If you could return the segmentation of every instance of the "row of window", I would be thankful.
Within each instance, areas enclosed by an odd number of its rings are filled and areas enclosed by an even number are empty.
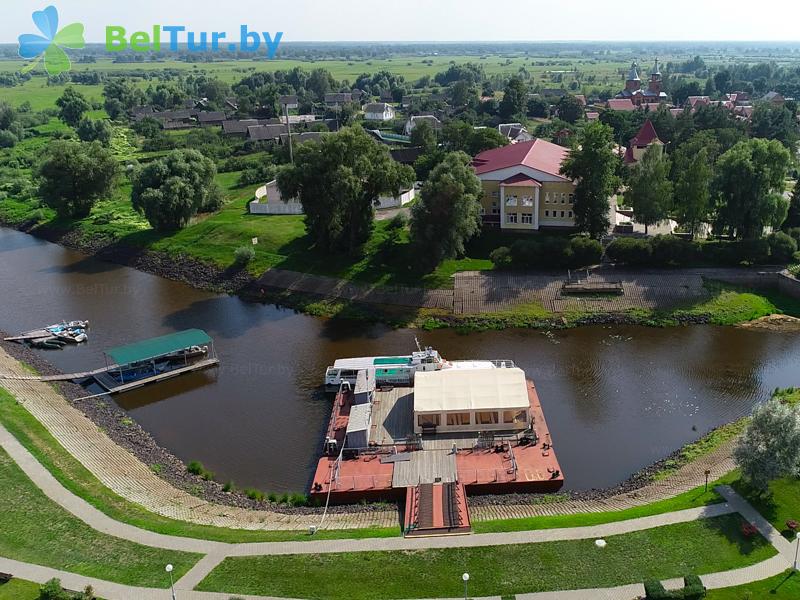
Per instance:
[[[463,412],[459,413],[446,413],[446,422],[448,426],[472,425],[472,414],[468,412]],[[527,411],[523,410],[507,410],[502,412],[503,424],[527,423]],[[498,424],[500,416],[498,411],[479,411],[475,413],[475,425],[485,425]],[[418,415],[417,420],[420,427],[440,426],[442,421],[442,414],[427,414],[425,415]]]
[[[554,210],[550,211],[551,210],[544,210],[544,217],[565,218],[565,217],[572,218],[573,216],[573,211],[563,211],[565,210],[558,211]]]
[[[506,213],[506,223],[516,223],[520,222],[523,224],[533,224],[533,217],[532,213]]]
[[[553,203],[554,204],[565,204],[567,203],[572,204],[574,199],[574,194],[570,193],[568,194],[563,192],[559,194],[560,193],[555,193],[545,192],[544,199],[544,203],[547,204]]]

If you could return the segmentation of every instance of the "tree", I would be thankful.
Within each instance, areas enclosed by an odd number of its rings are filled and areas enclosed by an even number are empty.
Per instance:
[[[87,117],[83,117],[76,128],[76,133],[81,140],[85,142],[97,141],[107,147],[110,143],[112,135],[112,129],[106,120],[93,120]]]
[[[454,120],[446,124],[443,129],[442,136],[445,147],[451,151],[462,151],[473,156],[485,150],[506,146],[510,141],[496,129],[488,127],[476,129],[466,122],[461,120]]]
[[[580,231],[588,233],[594,238],[598,238],[607,232],[610,226],[609,213],[609,199],[619,185],[619,180],[616,174],[619,158],[613,150],[612,131],[610,127],[598,122],[588,123],[579,136],[577,142],[562,165],[561,173],[576,182],[574,208],[576,226]]]
[[[91,109],[91,106],[84,96],[72,86],[67,86],[62,96],[57,99],[56,104],[59,108],[59,117],[64,123],[73,127],[77,126],[85,112]]]
[[[412,208],[411,225],[411,238],[420,250],[420,258],[432,267],[445,258],[453,258],[463,255],[465,251],[465,243],[479,231],[481,226],[479,198],[482,192],[481,183],[470,166],[470,157],[462,152],[454,152],[446,155],[443,161],[434,168],[422,189],[420,201]]]
[[[798,126],[793,114],[784,106],[778,106],[763,102],[756,106],[751,117],[750,132],[753,137],[763,138],[780,141],[786,148],[791,149],[795,148],[798,138]]]
[[[297,198],[302,203],[307,227],[319,250],[328,252],[345,250],[354,253],[369,237],[374,217],[374,208],[378,197],[383,194],[397,194],[401,188],[411,185],[415,174],[410,167],[395,162],[384,145],[378,144],[360,127],[341,129],[337,134],[325,136],[319,141],[305,143],[296,148],[294,164],[283,167],[277,175],[278,186],[283,198]]]
[[[197,213],[213,211],[221,205],[222,198],[220,189],[215,182],[216,168],[214,162],[196,150],[174,150],[170,154],[148,164],[133,176],[131,200],[134,208],[145,216],[153,228],[160,231],[176,230],[185,227]]]
[[[16,112],[14,108],[8,103],[4,101],[0,101],[0,130],[6,130],[10,128],[12,123],[16,120]]]
[[[782,226],[783,229],[787,229],[800,227],[800,182],[796,182],[790,201],[787,216]]]
[[[429,153],[436,150],[437,146],[437,137],[435,131],[429,122],[421,120],[415,123],[415,125],[410,134],[410,139],[412,146],[418,147],[422,148],[424,153]]]
[[[584,109],[582,104],[574,95],[566,94],[560,98],[556,106],[557,113],[559,118],[568,123],[573,124],[584,116]]]
[[[693,238],[701,225],[708,220],[710,209],[710,186],[712,178],[712,172],[707,148],[700,148],[697,154],[685,160],[681,160],[683,166],[678,169],[678,175],[675,184],[673,204],[675,219],[682,226],[689,229]],[[679,161],[677,156],[675,162]]]
[[[645,235],[649,227],[665,219],[672,204],[672,184],[668,177],[670,170],[670,160],[664,157],[660,146],[651,145],[647,150],[639,163],[633,168],[626,197],[633,208],[635,220],[645,225]]]
[[[689,96],[698,96],[703,95],[699,82],[695,81],[691,81],[682,84],[674,89],[671,94],[674,102],[676,106],[683,106],[686,102]]]
[[[738,143],[722,155],[717,162],[714,186],[719,198],[718,227],[728,230],[740,238],[760,238],[766,226],[779,227],[787,216],[788,202],[783,196],[784,183],[791,161],[789,151],[776,140],[751,139]]]
[[[527,109],[527,113],[529,117],[540,118],[547,118],[549,115],[549,104],[545,99],[539,96],[534,96],[528,100]]]
[[[527,105],[527,88],[522,79],[516,76],[512,76],[507,84],[505,88],[503,97],[500,104],[499,111],[501,116],[506,119],[525,114]]]
[[[88,216],[96,200],[110,193],[118,170],[116,161],[109,151],[97,142],[55,141],[49,145],[44,158],[36,171],[41,180],[39,191],[45,204],[55,210],[62,217],[82,218]]]
[[[741,471],[744,478],[755,487],[763,491],[767,490],[770,482],[775,479],[788,476],[795,477],[800,476],[800,415],[797,408],[774,399],[757,407],[753,412],[752,417],[734,451],[733,456]]]

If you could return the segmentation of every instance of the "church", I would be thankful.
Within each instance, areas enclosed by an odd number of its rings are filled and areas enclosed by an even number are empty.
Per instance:
[[[625,89],[615,96],[619,99],[630,99],[633,105],[637,107],[647,104],[656,104],[667,101],[668,96],[663,90],[663,80],[658,63],[658,59],[656,59],[646,88],[642,90],[642,82],[639,76],[636,62],[632,63],[631,67],[626,78]]]

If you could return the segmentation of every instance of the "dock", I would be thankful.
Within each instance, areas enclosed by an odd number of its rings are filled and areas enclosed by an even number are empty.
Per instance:
[[[0,374],[0,379],[50,382],[65,381],[79,382],[93,379],[107,392],[111,394],[121,393],[162,381],[187,373],[205,369],[218,365],[219,361],[213,349],[213,342],[206,332],[198,329],[191,329],[115,348],[105,351],[106,365],[93,370],[65,374],[45,375],[34,375]]]
[[[326,434],[325,450],[318,463],[310,492],[311,496],[323,502],[340,503],[386,500],[405,501],[405,535],[440,535],[469,533],[471,529],[466,494],[555,492],[564,485],[564,477],[552,446],[552,441],[535,385],[520,375],[517,404],[522,407],[527,396],[527,422],[524,428],[516,431],[480,431],[480,425],[469,431],[425,430],[415,433],[415,387],[376,388],[369,404],[356,404],[356,393],[345,386],[335,397]],[[361,429],[350,424],[351,414],[362,420],[364,411],[369,411],[366,442],[362,448],[351,448],[347,440]]]

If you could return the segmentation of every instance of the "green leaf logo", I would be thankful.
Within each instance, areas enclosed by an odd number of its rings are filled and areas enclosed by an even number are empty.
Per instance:
[[[26,59],[36,59],[22,71],[29,72],[43,59],[47,73],[52,76],[71,70],[71,62],[63,48],[76,49],[81,49],[85,47],[84,34],[84,26],[80,23],[73,23],[58,31],[58,12],[54,6],[49,6],[43,10],[34,12],[31,19],[42,34],[24,34],[19,36],[19,55]]]

